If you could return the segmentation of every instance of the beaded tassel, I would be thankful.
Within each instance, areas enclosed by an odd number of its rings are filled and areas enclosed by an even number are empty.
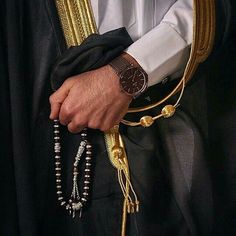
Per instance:
[[[81,141],[76,154],[75,159],[73,166],[73,172],[72,191],[71,196],[68,202],[66,202],[63,196],[62,187],[61,182],[62,184],[61,175],[61,155],[60,132],[60,125],[59,120],[54,120],[54,143],[55,165],[56,187],[57,198],[60,204],[63,207],[71,214],[73,218],[75,217],[77,212],[80,212],[80,217],[82,213],[82,209],[86,204],[88,200],[91,181],[91,170],[92,162],[91,164],[92,156],[92,145],[88,142],[87,137],[87,129],[84,129],[81,134]],[[83,189],[82,193],[82,197],[80,197],[79,190],[78,181],[79,171],[78,169],[79,163],[85,151],[85,164]]]

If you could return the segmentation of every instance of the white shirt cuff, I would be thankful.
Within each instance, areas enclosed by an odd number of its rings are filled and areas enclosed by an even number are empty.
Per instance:
[[[189,46],[186,42],[175,29],[168,24],[163,22],[127,48],[126,52],[136,59],[142,68],[146,71],[149,76],[149,81],[148,85],[151,86],[162,81],[166,77],[178,72],[184,68],[186,64],[189,57]]]

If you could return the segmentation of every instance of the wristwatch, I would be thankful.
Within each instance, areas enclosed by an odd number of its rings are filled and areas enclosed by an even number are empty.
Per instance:
[[[121,90],[134,98],[136,98],[140,95],[147,89],[148,81],[148,76],[146,72],[140,67],[135,66],[123,57],[121,56],[112,60],[109,64],[115,71],[116,73],[119,77]]]

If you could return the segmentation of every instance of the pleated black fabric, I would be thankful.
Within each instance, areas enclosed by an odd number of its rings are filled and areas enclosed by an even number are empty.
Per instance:
[[[119,235],[121,226],[122,196],[117,180],[116,171],[111,165],[106,154],[103,134],[97,131],[88,132],[95,148],[94,159],[94,178],[91,203],[84,211],[82,219],[72,220],[58,205],[56,201],[53,155],[52,125],[48,118],[49,114],[49,105],[48,98],[51,93],[50,73],[57,60],[66,49],[53,1],[7,0],[0,3],[0,103],[2,111],[0,118],[1,137],[0,160],[0,208],[1,214],[0,235],[34,236],[43,235],[74,236]],[[229,17],[231,10],[230,2],[221,0],[216,3],[221,4],[218,8],[218,31],[215,51],[206,63],[199,68],[192,83],[187,88],[177,114],[170,119],[160,119],[151,129],[120,127],[125,141],[130,164],[132,181],[141,201],[141,212],[128,217],[127,234],[131,236],[140,235],[144,236],[171,235],[181,236],[194,235],[211,235],[214,226],[214,235],[233,235],[235,219],[234,206],[235,199],[234,158],[234,124],[233,120],[235,116],[233,103],[235,70],[231,61],[235,40]],[[79,140],[78,135],[71,135],[63,128],[63,186],[65,192],[68,197],[71,187],[71,165]],[[226,71],[221,56],[228,65]],[[213,225],[213,207],[216,212]],[[228,91],[222,99],[224,88]],[[162,87],[154,88],[161,93]],[[212,190],[211,177],[213,177],[213,193]]]

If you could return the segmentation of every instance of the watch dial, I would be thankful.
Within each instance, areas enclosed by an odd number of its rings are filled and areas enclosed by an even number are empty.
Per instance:
[[[121,80],[120,78],[121,85],[124,91],[129,94],[131,95],[135,95],[144,91],[146,87],[147,81],[146,75],[144,74],[145,72],[138,68],[135,68],[133,67],[128,69],[121,74]]]

